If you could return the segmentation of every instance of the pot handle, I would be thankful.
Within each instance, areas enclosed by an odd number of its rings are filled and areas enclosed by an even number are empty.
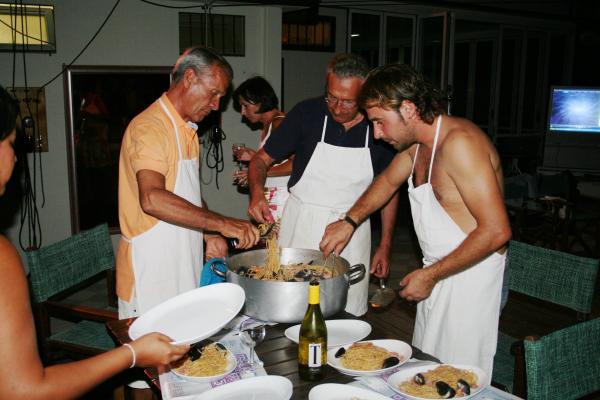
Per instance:
[[[353,285],[357,283],[363,279],[366,273],[366,269],[364,264],[357,264],[350,267],[346,275],[348,277],[349,285],[349,286]]]

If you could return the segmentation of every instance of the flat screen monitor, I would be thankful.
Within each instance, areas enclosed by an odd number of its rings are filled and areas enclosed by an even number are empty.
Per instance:
[[[555,133],[591,133],[600,134],[600,88],[555,87],[552,88],[549,116],[549,131]]]
[[[548,121],[544,152],[544,167],[588,171],[600,171],[600,110],[600,88],[555,86],[551,88],[548,115]]]

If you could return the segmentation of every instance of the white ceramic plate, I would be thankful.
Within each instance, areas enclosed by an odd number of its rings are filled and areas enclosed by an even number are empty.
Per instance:
[[[227,359],[227,365],[226,369],[223,373],[215,375],[207,376],[191,376],[181,373],[174,368],[170,370],[176,375],[187,380],[195,382],[209,382],[220,378],[232,372],[237,366],[237,362],[235,356],[231,351],[232,350],[226,349],[228,350]]]
[[[292,397],[293,387],[292,382],[288,379],[284,377],[271,375],[260,376],[244,379],[223,385],[203,393],[199,396],[195,396],[193,400],[288,400]]]
[[[220,283],[198,288],[184,293],[168,300],[155,307],[134,321],[129,330],[129,336],[134,340],[148,333],[155,332],[160,332],[170,337],[174,344],[188,344],[197,342],[211,336],[217,332],[238,314],[244,303],[245,299],[245,292],[240,286],[230,283]]]
[[[348,400],[354,398],[358,398],[362,400],[390,400],[390,398],[373,391],[351,385],[343,384],[328,383],[326,384],[321,384],[312,388],[309,394],[309,400]]]
[[[381,347],[391,352],[397,353],[400,360],[400,363],[394,366],[370,371],[355,370],[342,367],[341,358],[336,358],[335,355],[341,347],[348,349],[351,345],[340,346],[332,349],[328,349],[327,356],[327,363],[342,373],[351,376],[371,376],[380,375],[395,369],[409,360],[412,355],[412,349],[410,345],[400,340],[388,339],[382,339],[378,340],[372,340],[362,342],[369,342],[376,346]]]
[[[403,392],[399,389],[399,385],[407,381],[412,380],[417,373],[423,373],[434,369],[440,365],[424,365],[420,366],[403,368],[389,377],[387,383],[391,389],[405,397],[412,400],[428,400],[423,398],[409,395]],[[461,400],[467,399],[477,394],[487,386],[487,374],[481,369],[474,366],[451,364],[447,364],[456,368],[465,369],[475,373],[478,378],[478,388],[471,388],[471,394],[468,396],[460,397]]]
[[[362,340],[371,333],[371,325],[363,320],[349,319],[341,319],[339,320],[327,320],[326,322],[328,337],[328,348],[340,346]],[[286,329],[285,333],[286,337],[296,343],[299,341],[299,335],[300,325],[296,325]]]

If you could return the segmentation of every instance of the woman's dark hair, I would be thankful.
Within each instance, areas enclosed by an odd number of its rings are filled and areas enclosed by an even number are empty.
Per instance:
[[[234,107],[239,113],[241,109],[240,98],[241,97],[252,104],[258,104],[260,106],[257,112],[261,114],[272,110],[278,108],[278,98],[269,82],[260,76],[256,76],[248,79],[238,86],[233,93]]]
[[[0,140],[4,140],[12,133],[16,126],[16,120],[18,113],[18,104],[15,98],[10,94],[0,85]]]
[[[405,64],[389,64],[375,69],[371,71],[362,87],[358,102],[362,108],[379,107],[397,111],[405,99],[411,102],[415,105],[421,119],[430,125],[437,116],[444,112],[444,104],[440,92],[420,73],[410,66]]]

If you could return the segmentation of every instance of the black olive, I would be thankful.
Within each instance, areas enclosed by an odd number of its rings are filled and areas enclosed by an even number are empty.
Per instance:
[[[335,358],[339,358],[343,356],[344,355],[346,351],[344,347],[340,347],[335,354]]]
[[[424,375],[420,374],[422,373],[417,373],[414,377],[413,381],[419,385],[424,385],[426,381]]]
[[[400,360],[396,357],[392,356],[385,359],[383,362],[382,368],[389,368],[398,365],[400,362]]]
[[[465,380],[461,379],[460,378],[457,382],[457,387],[459,391],[460,392],[465,395],[470,395],[471,393],[470,386]]]
[[[437,381],[436,383],[436,387],[438,394],[444,398],[453,398],[456,394],[455,390],[449,385],[445,382],[441,381]]]

